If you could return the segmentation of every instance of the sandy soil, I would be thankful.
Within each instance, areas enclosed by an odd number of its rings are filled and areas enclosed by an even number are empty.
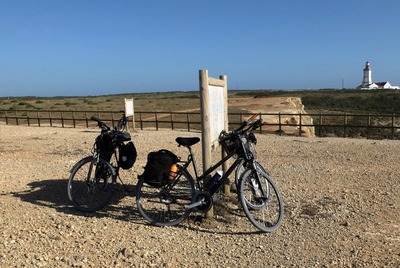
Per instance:
[[[81,158],[89,154],[94,139],[99,133],[97,129],[69,129],[42,127],[21,127],[0,125],[0,132],[0,215],[0,267],[269,267],[273,266],[282,267],[400,267],[400,170],[399,141],[331,138],[303,138],[286,136],[258,135],[257,151],[259,160],[271,174],[282,193],[285,205],[285,216],[283,224],[276,232],[268,234],[258,233],[243,214],[234,194],[217,203],[215,219],[200,221],[187,220],[177,227],[159,228],[150,226],[141,218],[136,209],[134,193],[137,174],[142,172],[148,151],[164,148],[169,149],[184,157],[187,153],[173,142],[177,136],[200,136],[200,133],[172,131],[140,131],[132,134],[139,153],[135,168],[120,174],[131,192],[126,192],[121,185],[106,210],[91,214],[78,213],[71,205],[67,196],[67,180],[71,166]],[[199,158],[201,146],[197,144],[196,150]]]

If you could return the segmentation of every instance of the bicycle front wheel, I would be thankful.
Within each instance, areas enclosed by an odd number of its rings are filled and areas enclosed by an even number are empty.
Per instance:
[[[140,177],[137,185],[136,200],[139,213],[152,225],[161,226],[169,226],[176,225],[183,221],[188,215],[192,211],[184,207],[191,204],[193,196],[195,192],[195,188],[193,180],[190,174],[185,170],[179,170],[176,178],[171,182],[164,186],[160,187],[151,186],[146,183],[143,176]]]
[[[113,167],[106,161],[100,158],[98,160],[92,156],[87,157],[82,159],[72,168],[68,183],[68,195],[74,206],[78,210],[84,212],[94,212],[101,209],[107,205],[111,198],[114,192],[116,184],[116,173]]]
[[[252,224],[260,230],[264,232],[271,232],[276,230],[281,225],[283,218],[283,210],[284,212],[282,197],[277,187],[268,174],[261,169],[257,168],[256,170],[252,169],[247,170],[240,179],[240,186],[238,191],[240,202],[245,213],[245,214]]]

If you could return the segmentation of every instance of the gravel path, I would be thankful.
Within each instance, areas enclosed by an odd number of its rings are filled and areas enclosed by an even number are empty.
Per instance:
[[[271,174],[282,193],[285,205],[285,216],[283,224],[276,232],[268,234],[259,233],[245,218],[234,195],[221,200],[216,206],[215,220],[190,219],[175,227],[160,228],[147,225],[137,212],[133,192],[128,193],[120,186],[110,205],[103,211],[93,214],[78,213],[71,205],[67,196],[67,181],[69,170],[75,162],[89,153],[94,139],[99,133],[97,129],[69,129],[40,127],[21,127],[0,125],[0,132],[0,208],[0,267],[269,267],[273,266],[342,267],[400,267],[400,170],[399,141],[331,138],[316,138],[282,137],[271,135],[258,135],[257,151],[259,160]],[[173,142],[177,136],[200,136],[200,133],[172,131],[140,131],[132,134],[139,153],[134,169],[120,174],[130,190],[134,190],[137,174],[142,172],[148,152],[163,148],[169,149],[184,157],[187,153]],[[197,144],[198,160],[201,146]]]

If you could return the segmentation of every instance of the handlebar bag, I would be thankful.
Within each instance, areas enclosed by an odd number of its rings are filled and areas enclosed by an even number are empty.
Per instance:
[[[179,161],[178,157],[173,153],[167,150],[163,149],[155,152],[151,152],[148,154],[146,166],[144,168],[144,172],[140,176],[144,177],[144,182],[149,185],[155,187],[162,187],[168,183],[168,178],[171,166]]]

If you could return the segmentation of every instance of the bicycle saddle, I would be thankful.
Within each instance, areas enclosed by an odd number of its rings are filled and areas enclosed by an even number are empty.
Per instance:
[[[195,144],[199,142],[200,140],[200,138],[196,137],[188,137],[190,138],[183,137],[180,137],[176,138],[176,141],[179,145],[184,146],[190,146]]]

